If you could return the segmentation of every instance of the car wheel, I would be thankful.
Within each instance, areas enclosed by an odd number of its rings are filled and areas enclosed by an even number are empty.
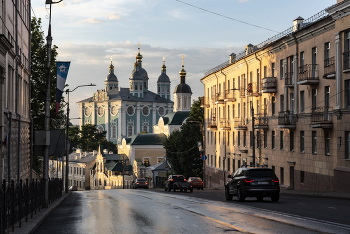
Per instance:
[[[180,192],[183,192],[183,189],[180,189]]]
[[[229,194],[229,192],[228,188],[225,188],[225,199],[228,200],[232,200],[233,195]]]
[[[200,190],[200,188],[197,188],[197,190]]]
[[[173,191],[174,192],[176,192],[176,188],[174,186]]]
[[[187,189],[184,189],[184,192],[187,192]]]
[[[279,194],[275,195],[271,197],[272,202],[278,202],[279,200]]]
[[[171,190],[171,188],[169,186],[168,189],[169,193]]]
[[[191,194],[193,192],[193,188],[191,188],[190,190]]]
[[[165,186],[165,191],[167,191],[168,190]]]
[[[200,189],[203,190],[203,187]]]
[[[237,189],[237,199],[240,203],[241,202],[245,201],[245,196],[241,193],[241,189],[239,186]]]
[[[256,197],[257,201],[259,201],[259,202],[263,201],[263,197]]]

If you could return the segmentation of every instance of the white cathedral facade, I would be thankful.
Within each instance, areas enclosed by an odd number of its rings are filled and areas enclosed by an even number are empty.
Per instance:
[[[129,88],[125,88],[119,87],[118,79],[114,72],[114,67],[111,61],[109,68],[109,73],[104,82],[105,88],[97,91],[90,97],[84,100],[78,102],[79,107],[80,125],[91,124],[96,125],[99,131],[106,131],[106,139],[116,144],[121,142],[122,139],[143,132],[153,133],[152,125],[157,125],[159,118],[164,116],[169,113],[181,111],[189,112],[191,105],[191,96],[192,94],[190,86],[185,83],[186,72],[182,61],[182,68],[180,72],[180,83],[175,87],[174,94],[174,102],[170,100],[171,83],[166,71],[165,61],[162,66],[161,73],[157,81],[157,93],[148,90],[148,84],[149,78],[147,72],[142,66],[142,60],[143,56],[140,53],[140,48],[138,48],[138,52],[133,70],[129,79]]]

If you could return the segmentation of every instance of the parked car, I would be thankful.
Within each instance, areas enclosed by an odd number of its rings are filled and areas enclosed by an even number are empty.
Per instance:
[[[232,175],[227,176],[232,179],[226,183],[225,188],[225,196],[226,200],[231,200],[235,194],[240,202],[244,201],[246,197],[256,197],[258,201],[262,201],[264,197],[271,197],[272,202],[278,202],[280,190],[278,177],[277,177],[272,169],[267,167],[255,166],[242,166]]]
[[[188,189],[191,192],[193,192],[193,188],[192,183],[188,182],[187,181],[184,177],[183,175],[169,175],[168,180],[165,181],[165,191],[169,191],[169,193],[172,189],[175,193],[176,190],[185,191],[186,193]]]
[[[203,182],[201,178],[199,177],[189,177],[187,181],[191,183],[192,183],[193,188],[197,188],[199,191],[199,189],[203,190]]]
[[[149,187],[147,180],[143,178],[138,178],[133,184],[133,189],[141,188],[148,189]]]
[[[78,190],[77,186],[70,186],[68,189],[72,191],[78,191]]]

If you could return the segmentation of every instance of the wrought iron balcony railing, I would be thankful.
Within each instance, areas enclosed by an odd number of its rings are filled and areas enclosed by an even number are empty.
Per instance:
[[[310,82],[314,83],[318,83],[319,78],[318,69],[318,64],[306,64],[306,65],[299,67],[299,71],[298,82],[302,82],[302,84],[310,84]]]
[[[288,111],[281,111],[283,112],[279,112],[278,119],[278,125],[295,125],[297,120],[297,115],[295,114],[293,114]]]
[[[225,96],[225,100],[228,101],[234,102],[236,101],[235,94],[234,90],[226,90]]]
[[[294,73],[292,72],[286,72],[285,75],[285,86],[289,86],[290,87],[294,86]]]
[[[217,98],[216,102],[217,101],[223,101],[225,98],[225,93],[223,92],[218,92],[217,94],[216,92]]]
[[[326,123],[331,123],[330,113],[331,113],[332,108],[330,107],[315,107],[317,108],[312,108],[311,117],[311,124]]]
[[[217,95],[215,94],[214,93],[211,97],[211,102],[212,104],[216,102],[217,100]]]
[[[259,90],[258,83],[256,82],[251,82],[253,83],[248,83],[247,90],[248,95],[255,96],[259,95]]]
[[[235,118],[234,123],[234,128],[237,129],[247,129],[247,122],[245,118]]]
[[[202,97],[201,100],[201,107],[210,107],[209,97]]]
[[[254,127],[257,129],[261,129],[268,128],[268,117],[264,116],[257,115],[259,116],[257,117],[255,117],[254,122]]]
[[[335,73],[335,57],[330,58],[326,59],[324,61],[324,76],[326,79],[327,75],[330,75]]]
[[[231,129],[230,124],[230,120],[229,120],[225,118],[221,118],[219,121],[219,127],[220,129],[229,130]]]
[[[213,118],[208,120],[208,127],[211,128],[217,128],[217,122],[215,117],[213,117]]]
[[[350,69],[350,51],[347,51],[343,53],[343,59],[344,63],[343,70],[347,70]]]
[[[267,93],[273,93],[277,92],[277,81],[276,77],[266,77],[262,79],[261,86],[262,92]]]

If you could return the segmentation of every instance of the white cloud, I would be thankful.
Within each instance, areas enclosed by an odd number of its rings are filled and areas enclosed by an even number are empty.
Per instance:
[[[109,20],[120,20],[121,18],[119,14],[114,13],[110,13],[108,16]]]
[[[80,24],[88,23],[89,24],[99,24],[103,22],[94,18],[87,18],[89,19],[85,19],[78,22]]]

